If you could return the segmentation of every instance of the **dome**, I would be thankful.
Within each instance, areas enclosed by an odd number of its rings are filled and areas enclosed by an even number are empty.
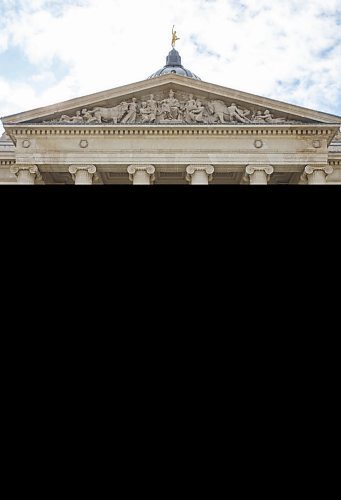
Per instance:
[[[167,57],[166,64],[162,69],[160,69],[149,77],[148,79],[156,78],[163,75],[170,74],[178,74],[178,75],[190,78],[197,80],[202,80],[198,76],[182,66],[181,56],[177,50],[173,48]]]

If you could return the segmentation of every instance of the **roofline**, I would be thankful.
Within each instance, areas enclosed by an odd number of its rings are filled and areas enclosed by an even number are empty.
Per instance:
[[[341,125],[341,117],[277,100],[272,99],[207,82],[173,74],[167,74],[152,79],[148,79],[80,97],[75,98],[65,101],[4,117],[1,119],[4,125],[17,121],[25,121],[38,118],[42,116],[51,115],[64,111],[82,106],[93,105],[99,102],[122,95],[155,88],[159,86],[173,83],[188,87],[192,90],[205,91],[209,93],[217,94],[223,98],[224,94],[228,94],[227,98],[243,101],[264,107],[264,99],[266,102],[266,106],[275,108],[277,110],[287,114],[300,115],[310,119],[329,123],[336,123]]]

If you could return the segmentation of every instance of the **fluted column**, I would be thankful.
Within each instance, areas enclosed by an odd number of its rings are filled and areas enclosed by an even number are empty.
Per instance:
[[[186,170],[186,174],[187,174],[186,178],[188,182],[192,185],[208,185],[212,181],[214,172],[214,167],[211,165],[189,165]]]
[[[75,185],[91,185],[93,182],[94,175],[96,174],[97,170],[95,166],[93,165],[71,165],[69,168],[69,173],[71,174],[74,181]]]
[[[246,178],[249,179],[251,185],[267,185],[270,180],[271,176],[274,172],[273,166],[268,165],[248,165],[246,168]]]
[[[11,173],[16,175],[18,184],[27,185],[34,185],[36,181],[42,179],[38,167],[35,165],[13,165],[10,169]]]
[[[327,175],[333,174],[333,167],[329,165],[322,165],[318,166],[312,165],[308,165],[305,169],[303,176],[303,179],[308,180],[308,185],[316,185],[327,184]]]
[[[127,170],[128,172],[130,181],[135,185],[150,185],[155,179],[155,167],[152,165],[130,165]]]

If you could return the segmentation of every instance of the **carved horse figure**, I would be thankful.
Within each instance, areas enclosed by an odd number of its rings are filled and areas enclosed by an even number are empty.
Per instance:
[[[234,120],[238,121],[242,123],[251,123],[247,116],[251,112],[247,110],[240,110],[234,103],[228,107],[223,101],[215,100],[216,101],[211,101],[206,104],[210,112],[214,115],[214,119],[219,121],[220,123],[225,124],[225,115],[229,120],[230,123]]]
[[[216,120],[221,123],[226,123],[224,117],[225,115],[229,117],[229,113],[227,105],[222,101],[215,100],[217,101],[211,101],[207,103],[207,106],[211,114],[213,114],[215,119]]]
[[[114,124],[117,124],[129,110],[129,103],[124,102],[113,108],[96,107],[89,112],[101,123],[102,121],[107,122],[112,120]]]

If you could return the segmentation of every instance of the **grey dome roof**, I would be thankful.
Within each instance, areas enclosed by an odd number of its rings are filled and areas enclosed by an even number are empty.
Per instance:
[[[167,57],[166,64],[162,69],[160,69],[149,77],[148,79],[156,78],[163,75],[175,73],[176,74],[197,80],[201,80],[200,78],[189,70],[183,67],[181,61],[181,57],[178,51],[173,48]]]

